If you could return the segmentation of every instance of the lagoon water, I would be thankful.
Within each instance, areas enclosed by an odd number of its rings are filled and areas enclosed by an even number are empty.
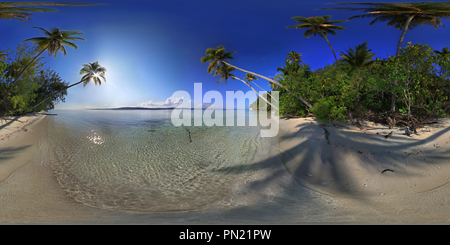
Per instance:
[[[255,162],[259,161],[267,139],[260,137],[260,129],[256,126],[248,126],[248,116],[256,116],[256,112],[245,111],[247,126],[222,127],[214,126],[173,126],[171,119],[172,110],[79,110],[75,111],[51,111],[59,115],[49,117],[46,162],[53,170],[57,180],[66,193],[78,202],[89,206],[103,209],[152,213],[195,210],[218,202],[230,194],[233,185],[248,177]],[[237,121],[244,119],[235,117]]]

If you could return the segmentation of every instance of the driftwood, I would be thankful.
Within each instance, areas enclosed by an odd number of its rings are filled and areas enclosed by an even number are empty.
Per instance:
[[[392,136],[392,134],[395,132],[393,131],[392,131],[387,135],[384,137],[387,139]]]
[[[379,123],[388,125],[391,130],[396,126],[399,127],[408,127],[411,132],[417,133],[417,129],[422,127],[428,124],[438,123],[433,121],[441,117],[441,116],[433,114],[424,116],[416,117],[412,116],[408,122],[408,115],[396,114],[392,115],[381,116],[373,115],[368,117],[369,120],[375,123]]]
[[[327,143],[330,145],[329,137],[330,133],[327,129],[326,131],[326,129],[323,125],[319,125],[324,131],[324,135],[327,140]]]
[[[390,169],[385,169],[380,173],[384,173],[388,171],[393,172],[395,171]]]

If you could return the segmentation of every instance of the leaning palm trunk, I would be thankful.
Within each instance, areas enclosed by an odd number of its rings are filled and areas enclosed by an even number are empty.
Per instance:
[[[338,62],[337,57],[334,50],[331,45],[326,35],[322,34],[323,38],[324,37],[328,44],[333,54],[336,61],[337,63],[337,60]]]
[[[69,88],[79,84],[85,81],[83,80],[81,80],[81,81],[68,86],[63,89],[60,90],[52,94],[34,106],[29,110],[32,110],[46,101],[59,93],[61,93],[63,91],[68,89]]]
[[[260,89],[264,91],[268,94],[269,94],[270,97],[274,100],[278,102],[280,102],[278,100],[273,97],[270,93],[262,88],[253,81],[251,82],[253,83]]]
[[[274,80],[258,74],[245,70],[230,64],[228,62],[224,61],[221,61],[225,64],[229,66],[244,72],[249,73],[253,75],[257,76],[270,82],[277,85],[278,86],[284,88],[284,89],[292,94],[305,104],[308,108],[312,108],[312,105],[310,104],[305,100],[301,97],[297,95],[288,89],[286,88],[281,84]]]
[[[280,109],[276,106],[275,106],[271,103],[265,98],[258,93],[253,87],[243,80],[239,78],[235,77],[235,78],[244,83],[248,86],[261,98],[267,103],[271,105],[271,106],[277,110],[278,110]]]
[[[405,35],[412,20],[416,15],[413,15],[409,16],[403,27],[403,30],[399,41],[398,44],[396,55],[397,56],[399,56],[403,40],[404,40]],[[390,113],[393,114],[395,113],[395,109],[396,93],[397,92],[393,91],[391,100],[391,104]]]
[[[23,74],[31,65],[48,47],[48,44],[38,55],[33,58],[29,63],[20,73],[10,85],[8,90],[0,102],[0,105],[4,102],[7,96],[11,91],[11,90],[14,86],[14,85],[20,78]]]
[[[401,47],[406,33],[408,29],[409,25],[410,24],[412,20],[416,15],[413,15],[409,16],[405,23],[403,27],[403,29],[398,45],[397,49],[396,56],[399,56]]]

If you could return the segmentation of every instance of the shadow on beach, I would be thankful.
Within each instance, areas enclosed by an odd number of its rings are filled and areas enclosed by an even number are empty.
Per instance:
[[[26,151],[28,148],[32,146],[33,145],[24,145],[26,146],[16,147],[6,147],[0,148],[0,167],[2,163],[2,162],[14,158],[16,154]]]
[[[347,222],[380,222],[384,219],[388,222],[422,222],[425,216],[420,216],[420,202],[425,201],[419,195],[433,195],[433,190],[448,183],[449,164],[445,164],[450,158],[448,147],[440,147],[436,140],[449,132],[450,128],[446,128],[422,138],[415,138],[397,134],[386,140],[385,135],[369,134],[351,130],[344,132],[337,127],[326,126],[330,133],[329,138],[330,144],[327,143],[321,126],[307,122],[300,122],[295,127],[297,131],[279,135],[279,142],[290,141],[289,148],[282,149],[280,153],[246,168],[238,166],[220,168],[215,170],[227,174],[234,174],[236,169],[249,169],[270,169],[269,174],[262,179],[251,181],[244,191],[250,193],[266,192],[273,184],[277,184],[286,171],[295,179],[284,188],[281,194],[275,195],[273,199],[267,203],[240,206],[230,210],[229,215],[238,213],[245,219],[257,216],[259,222],[271,222],[282,221],[282,223]],[[411,212],[402,216],[391,215],[409,206]],[[441,219],[437,212],[430,212],[430,219]],[[284,168],[277,168],[274,163],[282,161]],[[384,169],[391,169],[394,171],[382,173]],[[378,190],[365,191],[372,186]],[[385,211],[373,212],[384,208]],[[365,184],[366,179],[370,181]]]

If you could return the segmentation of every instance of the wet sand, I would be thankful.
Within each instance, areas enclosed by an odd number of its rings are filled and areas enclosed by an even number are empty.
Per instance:
[[[0,152],[0,170],[2,178],[0,182],[0,223],[49,223],[64,224],[68,223],[109,224],[294,224],[339,223],[447,223],[450,219],[450,188],[448,184],[450,175],[450,146],[449,119],[441,119],[440,123],[421,129],[418,135],[407,136],[398,131],[387,140],[383,134],[390,131],[385,125],[366,124],[362,130],[350,124],[323,124],[312,118],[280,120],[280,134],[267,145],[267,156],[250,169],[251,173],[232,187],[230,196],[203,209],[179,213],[143,213],[119,212],[90,207],[77,202],[61,189],[51,170],[45,163],[45,151],[39,150],[46,138],[46,122],[48,118],[43,117],[26,126],[27,132],[20,130],[22,123],[15,129],[4,127],[0,130]],[[324,128],[329,132],[327,141]]]

